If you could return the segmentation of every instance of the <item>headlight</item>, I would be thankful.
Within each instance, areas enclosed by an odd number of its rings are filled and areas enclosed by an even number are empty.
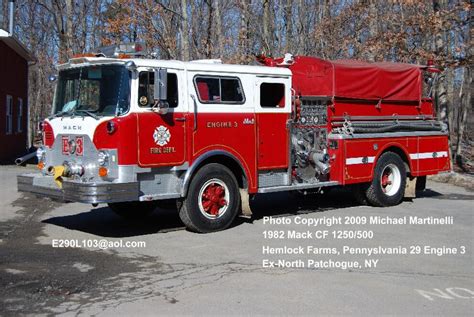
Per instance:
[[[109,158],[109,154],[107,152],[103,151],[99,151],[98,156],[98,161],[100,166],[104,166],[108,164]]]
[[[46,150],[42,147],[39,147],[36,152],[36,156],[38,160],[38,162],[43,162],[45,159],[46,154]]]

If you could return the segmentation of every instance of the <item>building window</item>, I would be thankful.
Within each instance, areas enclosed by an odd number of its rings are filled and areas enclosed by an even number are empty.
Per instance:
[[[10,134],[12,133],[13,115],[13,100],[12,96],[8,95],[6,97],[6,134]]]
[[[285,106],[285,85],[281,83],[262,83],[260,87],[260,103],[261,107],[281,107],[281,108]]]
[[[17,133],[19,133],[23,132],[23,125],[22,127],[23,119],[23,102],[22,98],[18,98],[18,102],[17,107],[18,111],[17,118]]]
[[[149,107],[154,105],[154,72],[140,72],[139,77],[139,96],[138,100],[140,107]],[[167,101],[170,108],[176,108],[178,105],[178,85],[177,74],[168,72],[167,75]]]
[[[210,76],[197,76],[195,79],[195,88],[201,103],[236,104],[241,104],[245,101],[243,90],[239,78],[234,77]]]

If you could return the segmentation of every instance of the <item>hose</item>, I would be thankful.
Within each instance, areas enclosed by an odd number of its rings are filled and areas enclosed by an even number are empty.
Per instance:
[[[353,133],[372,133],[391,132],[407,130],[410,131],[443,131],[444,127],[438,124],[434,125],[430,124],[411,124],[403,123],[401,124],[397,124],[386,126],[377,125],[371,124],[358,125],[354,124],[352,125]]]

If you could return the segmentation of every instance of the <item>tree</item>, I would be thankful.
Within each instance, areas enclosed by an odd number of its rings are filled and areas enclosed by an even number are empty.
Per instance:
[[[184,61],[188,61],[190,56],[189,47],[189,42],[188,31],[189,33],[188,19],[187,8],[188,10],[187,1],[188,0],[181,0],[181,13],[182,17],[181,22],[181,30],[180,28],[181,36],[181,54],[182,58]]]
[[[249,31],[250,23],[250,16],[249,7],[251,3],[251,0],[239,0],[240,14],[240,19],[239,42],[239,54],[238,61],[242,63],[248,62],[249,58],[250,50],[250,29]]]
[[[145,42],[149,50],[162,59],[180,59],[184,60],[219,57],[228,62],[247,64],[254,63],[254,54],[264,51],[269,55],[280,56],[287,52],[296,55],[310,55],[330,59],[348,58],[375,61],[393,61],[423,64],[430,59],[445,69],[438,83],[436,97],[440,117],[449,122],[454,154],[471,158],[473,152],[466,151],[465,147],[473,129],[470,123],[472,75],[472,49],[471,2],[466,0],[434,0],[430,1],[400,0],[377,1],[373,0],[320,0],[316,1],[264,0],[260,1],[242,0],[54,0],[16,0],[17,36],[37,55],[38,63],[30,69],[29,97],[33,119],[38,120],[48,114],[51,104],[53,87],[46,79],[54,70],[54,64],[63,62],[75,54],[90,51],[97,46],[137,40]],[[0,6],[3,10],[3,28],[8,24],[7,0],[1,0]]]

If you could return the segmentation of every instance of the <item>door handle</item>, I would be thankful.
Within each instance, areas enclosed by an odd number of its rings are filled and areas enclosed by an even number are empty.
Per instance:
[[[186,118],[184,117],[179,117],[181,118],[177,118],[173,119],[176,121],[180,121],[182,122],[186,121]]]
[[[192,93],[191,96],[192,100],[193,98],[194,118],[194,124],[193,131],[196,131],[197,129],[197,103],[196,98]]]

